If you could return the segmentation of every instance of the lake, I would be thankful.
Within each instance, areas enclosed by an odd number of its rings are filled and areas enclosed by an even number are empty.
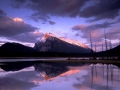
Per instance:
[[[0,67],[0,90],[120,90],[120,65],[116,64],[103,64],[97,63],[99,64],[85,63],[78,63],[71,62],[73,63],[67,62],[43,62],[37,61],[37,62],[30,60],[32,61],[27,61],[23,60],[20,62],[13,62],[17,60],[14,60],[10,62],[4,62],[3,64],[1,60]]]

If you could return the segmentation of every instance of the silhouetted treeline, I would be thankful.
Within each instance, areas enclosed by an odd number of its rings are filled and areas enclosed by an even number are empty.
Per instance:
[[[78,53],[67,53],[53,52],[0,52],[0,57],[92,57],[90,56],[95,57],[100,57],[104,56],[102,57],[109,56],[120,56],[120,50],[116,50],[112,49],[113,50],[102,51],[104,52],[99,52],[95,53],[95,52],[91,54],[92,53],[87,54],[89,53],[84,54]]]
[[[94,53],[96,52],[86,53],[71,53],[55,52],[40,52],[36,50],[33,48],[25,46],[20,44],[14,43],[10,44],[12,43],[8,43],[4,44],[4,45],[0,47],[0,57],[101,57],[112,56],[116,56],[120,57],[120,45],[116,47],[106,51],[98,52]]]
[[[27,52],[28,53],[24,52],[0,52],[0,57],[86,57],[91,55],[87,54],[75,53],[67,53],[53,52],[29,52],[31,53]]]

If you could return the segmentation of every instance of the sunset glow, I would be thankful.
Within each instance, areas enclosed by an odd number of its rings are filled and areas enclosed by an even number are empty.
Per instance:
[[[23,19],[17,17],[12,19],[15,21],[18,22],[23,22]]]

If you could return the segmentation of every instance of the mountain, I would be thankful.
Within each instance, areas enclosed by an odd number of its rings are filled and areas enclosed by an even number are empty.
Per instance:
[[[70,53],[90,53],[91,51],[92,50],[85,45],[81,43],[80,43],[77,41],[64,38],[60,38],[50,33],[46,33],[42,39],[36,43],[35,44],[34,48],[37,50],[41,51],[45,52],[43,51],[50,52],[55,52]]]
[[[101,55],[114,56],[120,56],[120,45],[119,45],[115,47],[106,51],[98,52],[96,53],[98,56]]]
[[[0,56],[31,56],[33,54],[37,53],[38,51],[30,47],[28,47],[18,43],[7,43],[3,44],[0,48]]]

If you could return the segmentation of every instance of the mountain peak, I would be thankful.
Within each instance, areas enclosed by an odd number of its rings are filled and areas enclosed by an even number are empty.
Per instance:
[[[40,42],[44,42],[48,39],[55,37],[57,38],[58,37],[51,33],[46,33],[45,32],[44,37],[41,38]]]
[[[47,38],[52,36],[53,37],[58,37],[51,33],[45,33],[44,38],[47,39]]]
[[[88,48],[88,46],[84,45],[84,44],[79,42],[79,41],[67,38],[61,37],[59,37],[51,33],[45,33],[44,37],[39,41],[44,42],[48,39],[50,40],[54,40],[54,38],[56,38],[60,40],[68,43],[71,44],[83,47],[84,48]]]
[[[91,51],[91,49],[87,46],[81,43],[76,40],[70,40],[72,39],[58,37],[55,35],[51,33],[46,33],[42,39],[41,37],[41,40],[36,43],[34,48],[40,51],[46,51],[61,52],[68,52],[68,53],[70,52],[73,53],[71,52],[76,53],[90,53]]]

